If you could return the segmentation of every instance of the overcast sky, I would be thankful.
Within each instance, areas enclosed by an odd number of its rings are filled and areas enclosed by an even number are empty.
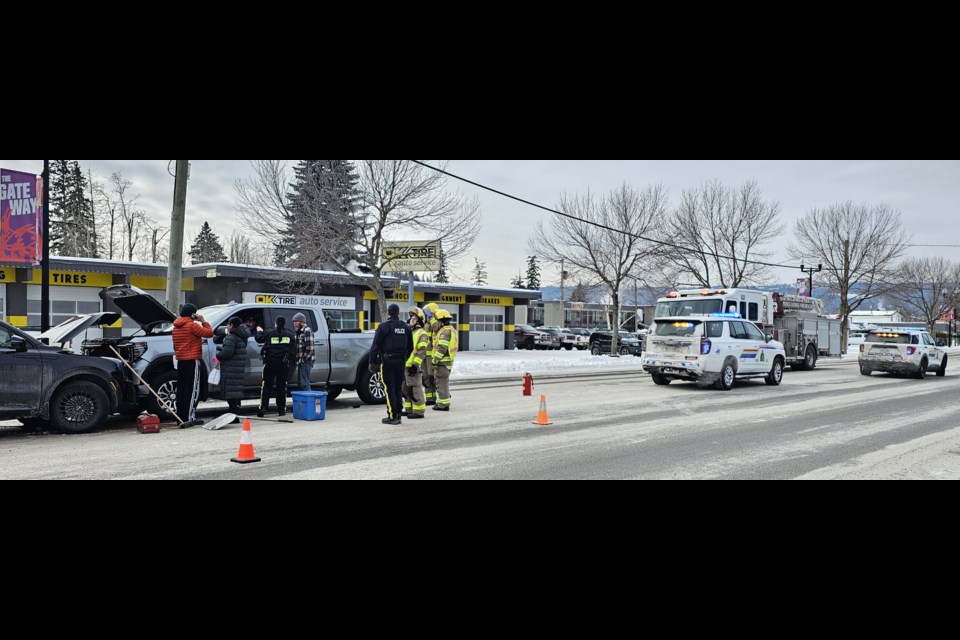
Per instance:
[[[640,188],[661,182],[668,191],[671,204],[677,203],[683,190],[716,178],[730,187],[755,178],[765,199],[779,201],[786,230],[782,241],[770,247],[775,253],[774,262],[789,263],[784,252],[797,218],[811,209],[849,200],[873,205],[885,202],[901,212],[904,223],[915,244],[960,244],[960,161],[827,161],[579,160],[456,160],[449,162],[448,171],[538,204],[553,207],[561,194],[591,191],[602,195],[626,181]],[[519,269],[524,273],[529,239],[536,221],[549,219],[552,214],[451,179],[451,187],[480,198],[485,223],[473,251],[458,270],[464,281],[468,280],[474,256],[487,264],[490,286],[507,286]],[[250,176],[249,160],[192,160],[187,200],[186,248],[190,246],[205,219],[222,240],[236,228],[233,181]],[[102,181],[116,170],[133,183],[132,192],[141,194],[139,204],[155,219],[169,227],[174,182],[166,160],[80,160],[82,168],[91,167]],[[911,257],[940,256],[953,260],[960,260],[960,247],[911,247]],[[42,172],[42,160],[0,160],[0,167],[34,173]],[[778,270],[775,280],[790,283],[803,274],[798,271]],[[557,284],[557,269],[544,268],[543,285]]]

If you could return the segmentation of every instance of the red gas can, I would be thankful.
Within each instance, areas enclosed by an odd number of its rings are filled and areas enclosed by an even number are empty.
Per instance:
[[[160,432],[160,421],[157,415],[148,413],[139,414],[137,421],[137,431],[141,433],[153,433]]]

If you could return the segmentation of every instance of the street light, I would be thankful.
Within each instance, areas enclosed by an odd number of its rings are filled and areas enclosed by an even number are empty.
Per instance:
[[[805,265],[801,264],[800,269],[802,271],[809,274],[809,283],[808,296],[813,298],[813,272],[820,272],[822,268],[822,264],[817,264],[816,268],[812,267],[808,268],[805,268]]]

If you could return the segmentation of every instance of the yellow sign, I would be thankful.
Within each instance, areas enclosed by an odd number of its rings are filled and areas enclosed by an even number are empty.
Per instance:
[[[480,304],[494,305],[499,306],[514,306],[514,299],[511,297],[503,297],[481,296]]]
[[[409,241],[405,242],[385,242],[382,249],[383,269],[391,271],[438,271],[441,265],[440,256],[441,250],[439,241]]]
[[[166,290],[168,281],[166,277],[158,276],[130,276],[130,284],[141,289],[148,290]]]
[[[112,274],[106,273],[82,272],[56,271],[51,269],[50,274],[50,286],[64,286],[95,287],[102,288],[111,286],[113,283],[113,278]],[[25,283],[38,285],[41,284],[42,274],[42,270],[38,269],[33,269],[33,278]]]
[[[385,290],[386,302],[408,302],[408,291],[397,291]],[[364,292],[364,300],[377,300],[375,292],[369,290]],[[424,292],[415,292],[414,296],[414,300],[418,302],[422,302],[425,296]]]
[[[0,283],[4,283],[8,282],[12,283],[15,282],[15,269],[11,268],[0,268]]]
[[[466,300],[466,296],[459,294],[441,294],[440,303],[448,303],[465,304]]]

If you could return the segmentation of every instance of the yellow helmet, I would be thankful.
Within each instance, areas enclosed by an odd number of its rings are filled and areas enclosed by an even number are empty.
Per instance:
[[[452,319],[450,312],[445,309],[438,309],[433,315],[439,320],[448,319]]]
[[[439,307],[435,302],[431,302],[426,304],[424,308],[427,317],[431,317],[438,311]]]
[[[413,306],[408,309],[409,316],[416,316],[421,324],[425,324],[426,318],[423,310],[416,306]]]

